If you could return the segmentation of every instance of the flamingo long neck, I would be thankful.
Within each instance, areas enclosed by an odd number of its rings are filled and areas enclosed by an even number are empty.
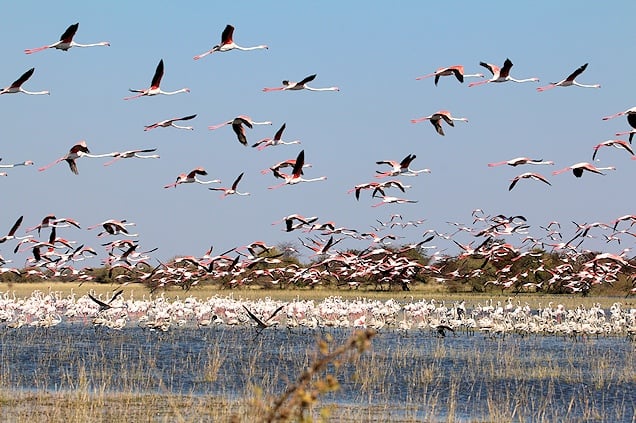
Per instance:
[[[20,87],[20,92],[30,95],[50,95],[50,92],[48,91],[43,91],[33,92],[25,90],[21,88]]]
[[[82,48],[86,47],[105,46],[110,46],[110,43],[105,41],[103,42],[94,43],[88,44],[81,44],[73,42],[71,42],[71,47],[78,47]]]

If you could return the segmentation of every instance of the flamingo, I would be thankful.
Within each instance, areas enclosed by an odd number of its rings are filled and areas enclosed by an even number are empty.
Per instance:
[[[397,162],[392,160],[385,160],[377,161],[376,164],[387,164],[393,168],[389,171],[382,172],[376,171],[376,177],[379,178],[390,176],[396,176],[400,175],[409,176],[416,176],[420,173],[431,173],[430,169],[413,170],[410,167],[411,162],[417,157],[413,154],[408,154],[401,162]]]
[[[599,88],[602,86],[599,84],[587,85],[576,82],[575,79],[577,77],[588,67],[588,63],[586,63],[578,68],[565,79],[561,81],[556,83],[552,83],[546,86],[537,88],[537,92],[541,92],[560,86],[564,87],[573,86],[577,86],[585,88]]]
[[[275,178],[277,174],[280,175],[280,169],[288,167],[294,167],[296,160],[294,159],[289,159],[278,163],[266,169],[261,170],[261,174],[265,175],[271,171],[272,173],[273,171]],[[312,167],[312,164],[304,163],[302,168],[308,168]],[[302,175],[302,170],[301,173]]]
[[[236,135],[239,142],[245,146],[247,146],[248,142],[246,137],[244,125],[251,129],[254,126],[249,121],[241,117],[238,117],[233,120],[232,124],[232,128]]]
[[[511,183],[508,189],[509,191],[512,190],[519,180],[524,179],[532,179],[540,181],[545,183],[549,185],[551,185],[551,183],[543,176],[537,173],[530,172],[526,172],[519,175],[513,178]]]
[[[399,204],[411,203],[415,203],[419,202],[416,200],[412,200],[399,198],[391,196],[382,196],[382,201],[379,203],[372,205],[372,207],[378,207],[385,204],[392,204],[390,203]]]
[[[619,112],[613,115],[607,116],[602,118],[602,120],[609,120],[620,116],[627,115],[627,119],[628,123],[634,130],[623,132],[617,133],[616,136],[620,136],[629,134],[629,141],[631,145],[634,133],[636,133],[636,107],[631,108],[626,110],[622,112]]]
[[[131,237],[137,236],[137,234],[130,234],[126,228],[126,226],[135,226],[135,223],[131,222],[127,222],[124,218],[124,220],[107,219],[107,220],[87,228],[89,230],[96,229],[94,228],[101,226],[105,230],[97,235],[99,237],[109,234],[113,235],[124,234]]]
[[[493,77],[490,79],[469,84],[469,87],[475,87],[473,86],[483,85],[491,82],[496,83],[500,83],[504,82],[511,81],[519,83],[530,82],[537,82],[540,80],[536,77],[524,79],[516,79],[510,76],[509,73],[513,65],[513,63],[507,58],[502,69],[495,65],[483,62],[480,62],[480,66],[484,67],[492,73]]]
[[[257,147],[258,150],[261,151],[267,147],[270,146],[300,144],[300,140],[288,141],[281,141],[282,135],[286,127],[286,123],[284,123],[280,128],[275,134],[273,138],[265,138],[252,145],[252,147]]]
[[[115,162],[121,159],[132,158],[149,159],[157,159],[161,156],[154,154],[156,155],[142,155],[139,153],[147,153],[156,151],[156,147],[151,149],[141,149],[133,150],[122,152],[113,152],[108,155],[114,157],[113,159],[105,163],[104,162],[104,166],[110,166]]]
[[[18,238],[15,235],[18,229],[22,222],[24,216],[20,216],[13,225],[9,231],[8,234],[0,238],[0,243],[3,243],[9,240]]]
[[[39,225],[26,229],[25,232],[28,233],[36,229],[37,229],[39,236],[41,229],[50,228],[58,228],[74,226],[80,229],[80,224],[73,219],[69,218],[62,218],[58,219],[55,215],[48,215],[44,217]]]
[[[221,39],[221,43],[215,46],[211,49],[199,55],[193,57],[194,60],[198,60],[206,56],[215,52],[224,52],[236,49],[236,50],[247,51],[262,49],[268,49],[268,45],[259,45],[252,47],[243,47],[238,45],[233,41],[233,37],[234,27],[228,24],[225,28],[222,33]]]
[[[588,171],[597,174],[606,175],[600,171],[605,170],[616,170],[616,168],[612,166],[608,167],[596,167],[590,163],[584,162],[580,162],[582,163],[577,163],[560,170],[554,171],[552,175],[557,175],[561,173],[565,172],[572,169],[573,174],[578,178],[582,176],[584,171]]]
[[[26,161],[12,164],[0,164],[0,168],[12,168],[20,166],[29,166],[34,164],[34,162],[29,160]],[[0,161],[2,160],[0,157]]]
[[[197,167],[191,171],[187,174],[183,173],[178,176],[175,183],[164,186],[164,188],[170,188],[175,187],[180,184],[187,183],[195,183],[204,184],[217,183],[221,183],[221,181],[217,179],[208,181],[203,181],[197,178],[197,175],[208,175],[207,171],[201,167]]]
[[[11,85],[0,90],[0,95],[3,94],[22,93],[30,95],[50,95],[50,91],[40,91],[34,92],[25,90],[21,86],[33,75],[35,68],[31,68],[23,74],[15,81]]]
[[[237,187],[242,178],[244,174],[245,173],[241,173],[235,180],[232,185],[231,188],[207,188],[210,190],[219,191],[223,191],[223,194],[221,198],[224,198],[229,195],[234,195],[247,196],[251,194],[247,192],[242,193],[242,192],[237,191]]]
[[[56,164],[62,161],[66,161],[69,165],[71,171],[75,174],[79,174],[76,162],[76,160],[82,157],[97,158],[106,157],[110,156],[110,153],[98,155],[90,154],[90,152],[85,141],[82,140],[73,146],[66,155],[47,165],[42,167],[38,168],[38,171],[44,171]]]
[[[506,161],[497,162],[493,163],[489,163],[487,167],[494,167],[502,165],[507,165],[515,167],[515,166],[527,164],[536,165],[554,165],[554,161],[545,161],[541,159],[532,159],[525,157],[520,157],[512,159]]]
[[[613,147],[625,150],[633,156],[634,156],[634,152],[631,147],[626,141],[620,140],[608,140],[598,144],[593,147],[594,151],[592,158],[593,162],[594,161],[599,149],[602,147]]]
[[[208,126],[208,130],[215,130],[227,125],[233,125],[238,118],[243,122],[247,122],[246,125],[250,127],[250,128],[255,125],[272,125],[272,121],[256,121],[252,120],[250,116],[244,115],[240,115],[232,119],[219,124]]]
[[[483,78],[485,76],[481,73],[473,74],[464,74],[464,67],[461,65],[456,65],[454,66],[439,68],[433,73],[421,76],[416,78],[416,80],[420,80],[431,77],[435,76],[434,83],[437,86],[440,76],[449,76],[454,75],[460,83],[464,83],[464,78],[469,77],[479,77]]]
[[[154,129],[158,127],[173,127],[179,129],[191,130],[195,129],[191,126],[184,126],[176,125],[174,122],[190,120],[195,118],[198,114],[193,114],[195,115],[190,115],[185,117],[168,119],[148,125],[144,127],[144,131],[148,131]]]
[[[276,189],[284,185],[293,185],[302,182],[312,182],[326,180],[327,178],[326,176],[322,176],[317,178],[307,179],[302,178],[302,169],[304,165],[304,150],[301,150],[297,157],[294,165],[293,170],[291,175],[281,173],[277,170],[272,170],[275,176],[284,179],[284,182],[278,185],[274,186],[268,187],[268,189]]]
[[[636,129],[631,129],[633,130],[623,132],[619,132],[614,135],[619,136],[629,135],[629,142],[631,145],[633,138],[634,134],[636,134]]]
[[[50,45],[48,45],[32,49],[24,49],[25,54],[31,54],[47,49],[51,48],[55,48],[60,50],[67,51],[72,47],[83,47],[106,46],[110,46],[110,42],[102,42],[90,44],[79,44],[72,40],[79,27],[79,23],[76,23],[69,26],[61,36],[59,41]]]
[[[454,127],[454,121],[459,121],[468,122],[468,119],[464,118],[457,118],[453,117],[449,111],[445,110],[441,110],[431,115],[411,120],[411,123],[418,123],[427,120],[429,120],[436,130],[438,134],[443,136],[445,135],[442,127],[441,122],[443,120],[452,127]]]
[[[295,82],[287,80],[282,81],[282,87],[267,88],[263,88],[262,92],[293,90],[291,91],[295,91],[305,89],[311,91],[339,91],[339,88],[335,86],[331,87],[323,88],[316,88],[310,87],[305,84],[312,81],[316,78],[317,74],[315,74],[308,76],[299,82]]]
[[[156,70],[151,82],[151,86],[146,89],[129,89],[130,92],[139,93],[136,95],[124,98],[124,100],[128,100],[137,98],[143,96],[152,96],[161,94],[166,95],[172,95],[184,92],[189,94],[190,90],[189,88],[183,88],[175,91],[167,92],[161,90],[160,85],[161,81],[164,71],[164,63],[162,58],[156,68]]]

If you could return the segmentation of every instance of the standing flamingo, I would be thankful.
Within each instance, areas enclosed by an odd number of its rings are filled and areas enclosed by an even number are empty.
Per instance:
[[[144,131],[148,131],[154,129],[158,127],[173,127],[179,129],[191,130],[195,129],[191,126],[183,126],[177,125],[173,122],[181,121],[185,121],[193,119],[198,115],[196,114],[190,115],[185,117],[168,119],[148,125],[144,127]]]
[[[233,41],[233,37],[234,27],[231,25],[227,25],[222,33],[221,39],[221,43],[215,46],[211,49],[199,55],[194,56],[194,60],[198,60],[206,56],[215,52],[224,52],[229,51],[234,49],[244,51],[248,51],[260,49],[268,49],[268,45],[260,45],[252,47],[243,47],[238,45]]]
[[[252,147],[257,147],[258,150],[261,151],[267,147],[270,146],[300,144],[300,140],[288,141],[282,141],[282,135],[286,127],[286,123],[284,123],[280,128],[275,134],[273,138],[265,138],[252,145]]]
[[[170,188],[175,187],[180,184],[187,183],[195,183],[204,184],[217,183],[221,183],[221,181],[217,179],[208,181],[203,181],[197,178],[197,175],[208,175],[207,171],[201,167],[197,167],[191,171],[187,174],[184,173],[179,175],[178,176],[175,183],[164,186],[164,188]]]
[[[489,83],[500,83],[504,82],[511,81],[519,83],[530,82],[537,82],[540,80],[536,77],[524,79],[515,79],[509,75],[511,69],[514,64],[507,58],[502,68],[490,63],[480,62],[480,66],[484,67],[490,71],[493,76],[491,79],[477,82],[470,83],[468,87],[472,87]]]
[[[283,86],[279,87],[267,88],[263,88],[262,92],[279,91],[291,90],[294,91],[301,90],[305,89],[311,91],[339,91],[339,87],[316,88],[310,87],[305,84],[312,81],[316,78],[317,74],[315,74],[308,76],[299,82],[295,82],[287,80],[282,81]]]
[[[34,68],[31,68],[23,74],[15,81],[11,85],[0,90],[0,94],[22,93],[30,95],[50,95],[50,91],[42,91],[34,92],[28,91],[22,88],[22,84],[26,82],[34,73]]]
[[[108,154],[95,155],[91,154],[87,146],[86,142],[82,140],[73,146],[66,155],[47,165],[39,168],[38,171],[44,171],[56,164],[62,161],[66,161],[69,165],[71,171],[75,174],[79,174],[76,162],[76,160],[82,157],[97,158],[110,156],[110,153]]]
[[[268,187],[268,189],[276,189],[284,185],[293,185],[302,182],[312,182],[326,180],[327,178],[326,176],[322,176],[317,178],[307,179],[302,178],[302,170],[304,163],[304,149],[298,155],[294,164],[292,174],[288,175],[280,172],[277,170],[273,170],[273,172],[276,177],[284,179],[284,182],[278,185],[274,186]]]
[[[395,161],[391,160],[386,160],[376,161],[376,164],[387,164],[393,168],[389,171],[381,172],[377,171],[375,176],[378,178],[402,175],[407,176],[416,176],[420,173],[431,173],[430,169],[413,170],[410,167],[411,162],[417,157],[413,154],[409,154],[400,162]]]
[[[576,177],[579,178],[582,176],[584,171],[588,171],[592,173],[600,174],[601,175],[606,175],[600,171],[605,170],[616,170],[616,168],[611,166],[602,168],[598,167],[586,162],[580,162],[582,163],[577,163],[560,170],[554,171],[552,175],[557,175],[566,171],[571,170]]]
[[[512,179],[512,181],[508,189],[509,191],[512,190],[519,180],[524,179],[532,179],[540,181],[546,183],[547,185],[551,185],[551,183],[543,176],[537,173],[530,172],[526,172],[519,175]]]
[[[60,50],[67,51],[72,47],[83,47],[106,46],[110,46],[110,42],[102,42],[90,44],[79,44],[72,40],[79,27],[79,22],[69,26],[66,30],[61,36],[59,41],[50,45],[48,45],[32,49],[24,49],[25,54],[30,54],[38,52],[47,49],[51,48],[55,48]]]
[[[154,154],[156,155],[142,155],[139,153],[147,153],[156,151],[156,147],[152,149],[141,149],[133,150],[122,152],[113,152],[108,155],[114,157],[113,159],[105,163],[104,162],[104,166],[110,166],[115,162],[121,159],[131,158],[150,159],[157,159],[161,156]]]
[[[464,74],[464,68],[461,64],[449,67],[439,68],[433,73],[421,76],[416,78],[416,80],[420,80],[431,77],[435,76],[434,83],[437,86],[440,76],[449,76],[454,75],[460,83],[464,83],[464,78],[469,77],[479,77],[483,78],[485,76],[481,73],[473,74]]]
[[[438,134],[443,136],[445,135],[442,127],[441,122],[443,120],[452,127],[454,127],[454,121],[459,121],[468,122],[468,119],[464,118],[457,118],[453,117],[449,111],[445,110],[441,110],[431,115],[411,120],[411,123],[418,123],[427,120],[429,120],[436,130]]]
[[[575,78],[579,76],[587,67],[589,63],[585,63],[585,64],[579,67],[565,79],[561,81],[556,83],[552,83],[546,86],[537,88],[537,92],[541,92],[560,86],[564,87],[573,86],[577,86],[585,88],[599,88],[602,86],[599,84],[589,85],[581,84],[575,81]]]
[[[170,92],[162,91],[160,87],[161,80],[163,76],[164,70],[164,63],[162,58],[156,68],[156,70],[151,82],[151,86],[146,89],[129,89],[130,92],[134,92],[139,94],[129,97],[125,97],[124,100],[128,100],[136,98],[143,96],[152,96],[160,94],[167,95],[172,95],[184,92],[189,94],[190,90],[189,88],[184,88],[174,91]]]
[[[234,195],[247,196],[251,194],[247,192],[242,193],[242,192],[237,191],[237,187],[242,178],[244,173],[241,173],[235,180],[230,188],[222,187],[224,188],[207,188],[210,190],[219,191],[223,191],[223,194],[221,198],[223,198],[229,195]]]
[[[545,161],[541,159],[532,159],[525,157],[519,157],[517,158],[511,159],[507,161],[502,161],[488,164],[488,167],[494,167],[503,165],[507,165],[515,167],[515,166],[527,164],[536,165],[554,165],[554,161]]]
[[[613,147],[625,150],[633,156],[634,156],[634,152],[631,147],[626,141],[620,140],[608,140],[598,144],[593,147],[594,151],[592,158],[593,162],[594,161],[598,151],[602,147]]]

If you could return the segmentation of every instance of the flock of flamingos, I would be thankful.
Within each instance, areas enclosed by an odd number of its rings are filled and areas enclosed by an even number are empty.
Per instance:
[[[291,245],[274,255],[272,247],[260,240],[214,255],[211,249],[201,255],[180,257],[169,263],[153,263],[152,250],[142,251],[131,228],[135,223],[113,218],[90,226],[86,229],[100,229],[96,237],[109,240],[103,245],[108,256],[101,261],[119,283],[141,281],[153,289],[171,286],[190,288],[205,280],[221,280],[229,287],[258,283],[270,286],[312,286],[327,278],[352,289],[373,278],[381,283],[396,284],[406,291],[415,277],[425,275],[440,282],[479,277],[484,269],[445,270],[443,249],[430,244],[436,241],[454,243],[460,250],[460,257],[476,257],[494,265],[497,270],[490,284],[506,288],[540,289],[556,283],[572,292],[586,292],[590,286],[636,275],[634,266],[626,256],[628,248],[619,254],[581,252],[581,244],[589,237],[603,238],[614,246],[636,235],[631,231],[636,215],[617,216],[613,221],[578,224],[571,235],[557,221],[541,226],[541,235],[530,235],[525,216],[490,215],[477,208],[472,214],[472,226],[450,221],[448,231],[426,230],[420,243],[399,245],[400,231],[421,226],[424,220],[406,221],[397,212],[368,231],[337,226],[333,221],[321,222],[317,216],[288,215],[279,219],[284,231],[318,236],[299,240],[312,254],[313,263],[304,267],[284,263],[285,254],[298,252]],[[148,300],[123,300],[119,292],[108,300],[91,296],[62,298],[52,292],[47,295],[37,292],[31,298],[18,300],[6,294],[0,304],[0,319],[15,328],[24,325],[51,326],[67,319],[91,318],[93,323],[120,329],[133,316],[145,327],[166,330],[173,324],[195,322],[198,327],[216,323],[233,324],[252,323],[262,330],[273,325],[296,326],[362,326],[436,329],[441,336],[460,327],[497,332],[514,331],[580,333],[634,333],[635,310],[623,311],[617,303],[608,317],[603,310],[547,308],[534,312],[521,305],[486,306],[467,312],[460,303],[452,306],[423,302],[400,305],[394,302],[348,302],[333,298],[318,305],[302,301],[283,303],[270,301],[248,302],[217,298],[202,302],[191,297],[171,303],[161,297]],[[10,245],[14,252],[32,252],[24,267],[11,266],[12,260],[0,256],[0,272],[33,279],[93,280],[92,269],[78,267],[83,260],[100,256],[94,249],[59,236],[82,228],[75,219],[51,214],[23,229],[21,216],[0,239],[0,244]],[[412,153],[401,159],[379,160],[373,180],[352,186],[349,191],[358,201],[363,190],[378,198],[373,208],[389,204],[417,203],[417,200],[386,194],[391,190],[405,194],[410,187],[400,177],[414,177],[431,170],[411,168],[416,156]],[[465,74],[463,66],[443,67],[416,79],[433,78],[436,86],[442,77],[451,76],[462,84],[465,78],[477,78],[469,87],[508,82],[538,82],[537,78],[516,79],[510,74],[514,63],[507,58],[502,66],[481,62],[488,73]],[[636,107],[603,118],[626,116],[630,129],[615,135],[629,135],[629,140],[611,139],[593,146],[592,162],[580,162],[552,172],[552,176],[569,171],[579,179],[585,172],[602,175],[615,167],[597,167],[593,163],[603,147],[615,147],[636,159],[630,143],[636,130]],[[75,175],[79,173],[78,160],[84,158],[107,158],[106,167],[122,159],[158,159],[155,148],[93,154],[85,141],[79,141],[53,162],[39,168],[40,173],[64,161]],[[325,180],[326,176],[304,177],[310,167],[303,149],[291,158],[265,168],[261,173],[270,174],[279,182],[268,189]],[[285,123],[270,137],[249,144],[246,130],[256,125],[272,125],[241,115],[207,128],[212,131],[230,125],[239,143],[260,150],[270,147],[299,144],[300,140],[284,140]],[[244,173],[237,175],[231,186],[219,187],[220,179],[209,179],[206,169],[198,167],[178,175],[163,188],[175,189],[184,184],[214,185],[207,188],[224,196],[250,196],[238,188]],[[161,87],[165,63],[160,60],[147,88],[132,89],[127,101],[146,96],[188,94],[188,87],[166,92]],[[108,42],[81,44],[73,41],[80,24],[70,25],[57,42],[24,51],[29,55],[49,49],[69,50],[74,47],[110,46]],[[266,45],[243,47],[233,42],[234,27],[226,25],[219,44],[193,58],[199,60],[214,53],[268,49]],[[428,121],[441,137],[458,122],[468,122],[443,109],[430,115],[411,120],[412,124]],[[320,88],[311,86],[317,77],[314,73],[298,81],[283,80],[281,86],[263,88],[263,92],[284,91],[340,91],[336,86]],[[558,82],[537,88],[538,92],[560,87],[600,88],[600,84],[585,84],[577,82],[588,66],[587,62]],[[0,94],[48,95],[50,91],[30,91],[22,87],[30,83],[36,69],[30,68],[10,85],[0,90]],[[196,114],[162,120],[144,127],[145,132],[159,128],[194,129],[185,123],[195,118]],[[518,157],[492,163],[487,166],[551,166],[555,162],[536,158]],[[521,172],[510,181],[509,191],[526,179],[551,185],[550,179],[540,172]],[[346,238],[365,242],[362,252],[339,251],[335,246]],[[408,258],[405,252],[433,250],[428,266]],[[536,249],[560,252],[561,262],[548,267]],[[497,264],[533,257],[531,268],[513,271],[511,267]],[[453,238],[456,233],[473,234],[475,241],[465,246]],[[0,165],[4,169],[34,165],[32,160]],[[520,248],[510,243],[510,238],[520,239]]]

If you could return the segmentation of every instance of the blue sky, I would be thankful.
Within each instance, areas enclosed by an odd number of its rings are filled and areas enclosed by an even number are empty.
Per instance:
[[[25,215],[19,235],[49,214],[77,219],[84,229],[60,229],[59,235],[94,248],[105,256],[95,232],[84,228],[108,219],[135,221],[141,250],[159,247],[154,256],[162,260],[178,255],[201,255],[213,244],[217,253],[258,240],[276,244],[315,235],[284,231],[271,223],[293,212],[364,232],[396,212],[406,220],[427,219],[420,227],[392,230],[406,242],[420,241],[425,230],[451,231],[448,221],[472,223],[471,210],[481,208],[488,214],[525,214],[532,230],[553,220],[561,221],[564,233],[574,233],[576,223],[608,222],[635,211],[630,193],[636,165],[625,152],[608,148],[599,152],[597,165],[618,168],[604,176],[586,174],[579,180],[570,173],[552,176],[551,171],[591,159],[593,146],[630,127],[623,117],[605,122],[600,118],[634,106],[632,73],[636,60],[630,50],[629,36],[636,3],[616,1],[592,8],[578,2],[507,3],[505,7],[465,2],[433,7],[427,2],[322,2],[307,6],[292,2],[234,2],[231,7],[214,2],[186,6],[177,2],[60,2],[46,8],[39,2],[10,2],[3,7],[3,32],[0,47],[4,57],[0,85],[7,86],[31,66],[37,70],[24,89],[52,91],[50,96],[1,95],[0,164],[34,160],[35,166],[11,169],[0,181],[4,199],[0,223],[7,231],[18,216]],[[431,173],[400,180],[413,186],[404,194],[393,189],[386,194],[419,201],[415,204],[371,206],[379,201],[363,191],[360,201],[345,193],[356,184],[373,181],[378,160],[398,160],[415,153],[414,168],[431,168]],[[502,65],[507,57],[515,63],[511,74],[517,78],[540,77],[541,83],[493,84],[471,88],[445,76],[436,88],[432,79],[416,81],[416,77],[449,65],[464,64],[467,73],[482,72],[479,61]],[[62,156],[79,140],[85,140],[93,154],[156,147],[160,160],[122,160],[109,167],[101,165],[108,159],[79,159],[79,175],[73,175],[64,162],[42,173],[36,169]],[[271,147],[262,151],[240,145],[229,127],[210,132],[207,127],[242,114],[273,122],[273,126],[256,126],[247,132],[249,143],[271,136],[285,122],[285,139],[301,139],[301,145]],[[302,148],[311,167],[305,177],[328,176],[326,181],[267,190],[278,181],[259,171],[282,160],[295,158]],[[190,184],[167,190],[162,187],[199,165],[227,186],[243,171],[240,188],[252,196],[221,198],[205,186]],[[23,49],[54,43],[69,24],[80,22],[75,42],[110,41],[111,46],[24,54]],[[166,63],[162,89],[191,88],[191,93],[123,101],[130,88],[147,88],[160,58]],[[218,43],[225,24],[235,25],[234,41],[243,46],[267,44],[270,50],[218,52],[195,62],[192,58]],[[341,92],[261,92],[262,87],[278,86],[283,79],[296,81],[316,72],[315,87],[339,85]],[[429,123],[411,124],[410,120],[442,109],[467,119],[439,136]],[[582,83],[601,83],[602,89],[560,88],[537,94],[536,87],[559,81],[587,61],[588,68],[577,80]],[[193,132],[163,127],[144,133],[144,124],[196,113]],[[520,156],[556,161],[555,167],[487,167],[487,163]],[[552,187],[536,181],[522,181],[509,193],[510,179],[526,171],[538,171],[551,181]],[[617,252],[634,244],[608,245],[601,239],[589,239],[583,246]],[[27,255],[13,255],[13,241],[0,246],[0,253],[20,267]],[[370,245],[367,240],[340,245],[362,249]],[[437,240],[440,249],[457,250],[446,241]],[[471,242],[469,234],[457,240]]]

